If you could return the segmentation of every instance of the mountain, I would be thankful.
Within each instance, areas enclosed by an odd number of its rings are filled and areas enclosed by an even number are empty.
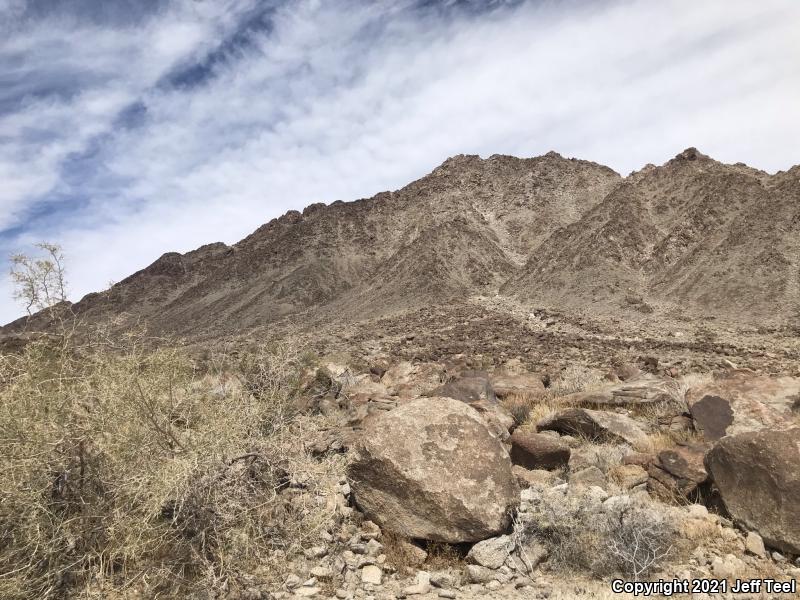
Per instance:
[[[521,274],[510,280],[502,291],[528,299],[578,306],[593,302],[661,307],[700,316],[727,316],[751,322],[800,315],[800,167],[772,176],[741,164],[724,165],[690,148],[660,167],[649,166],[627,177],[590,211],[570,225],[556,230],[530,257]]]
[[[235,245],[211,244],[185,254],[169,253],[101,294],[90,294],[72,306],[73,313],[89,321],[124,314],[147,322],[154,331],[189,336],[222,336],[286,320],[310,323],[337,320],[359,321],[484,294],[511,296],[530,305],[566,307],[581,311],[682,314],[731,318],[746,322],[786,320],[800,316],[800,167],[773,175],[739,164],[726,166],[690,148],[660,167],[650,165],[624,178],[598,163],[566,158],[552,152],[536,158],[454,156],[424,177],[395,192],[382,192],[369,199],[308,206],[303,212],[292,211],[264,225]],[[24,318],[2,328],[9,334],[31,326]]]

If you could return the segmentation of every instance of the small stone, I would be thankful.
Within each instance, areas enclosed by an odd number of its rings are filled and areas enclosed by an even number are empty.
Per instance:
[[[294,591],[295,596],[300,597],[311,597],[315,596],[320,592],[319,588],[313,587],[301,587]]]
[[[424,571],[417,572],[416,582],[414,585],[407,587],[402,592],[407,595],[423,595],[429,593],[431,589],[430,578],[430,574]]]
[[[316,586],[317,580],[314,576],[305,581],[302,585],[305,587],[312,587]]]
[[[515,541],[509,536],[504,535],[479,542],[474,545],[467,555],[467,560],[479,565],[492,569],[499,569],[506,561],[508,557],[515,547]]]
[[[744,570],[745,566],[743,562],[732,554],[728,554],[724,558],[716,557],[712,560],[711,569],[715,576],[721,579],[732,579],[740,576],[740,575]]]
[[[316,559],[321,558],[327,555],[328,551],[326,547],[320,546],[315,546],[305,550],[304,554],[307,559]]]
[[[786,562],[786,560],[785,556],[780,553],[776,551],[772,552],[772,558],[775,562],[780,563]]]
[[[498,581],[494,580],[487,583],[486,586],[489,590],[495,591],[501,588],[502,584]]]
[[[381,553],[383,549],[383,545],[375,539],[370,539],[365,546],[365,553],[369,556],[376,557]]]
[[[454,578],[450,573],[446,572],[435,572],[430,575],[430,581],[432,585],[438,588],[450,588],[455,586],[456,582]]]
[[[312,569],[310,573],[313,577],[323,579],[331,578],[333,576],[333,572],[330,568],[322,566],[317,566]]]
[[[766,550],[764,545],[763,540],[759,534],[751,531],[747,535],[745,541],[745,548],[747,552],[761,558],[764,558],[766,554]]]
[[[442,598],[451,599],[451,600],[456,598],[457,597],[455,591],[443,589],[438,591],[438,597]]]
[[[362,523],[360,535],[363,540],[376,539],[381,538],[381,530],[378,525],[371,521],[367,520]]]
[[[337,589],[335,593],[336,598],[340,600],[346,600],[351,596],[347,590],[343,589]]]
[[[361,581],[364,583],[369,583],[375,585],[380,585],[382,581],[382,571],[380,567],[373,565],[367,565],[362,568],[361,575]]]
[[[497,578],[495,571],[489,568],[480,565],[470,564],[466,566],[465,572],[467,580],[471,583],[487,583],[491,581],[495,581]]]
[[[301,580],[299,576],[295,574],[291,574],[287,576],[284,585],[289,589],[297,587],[301,584]]]

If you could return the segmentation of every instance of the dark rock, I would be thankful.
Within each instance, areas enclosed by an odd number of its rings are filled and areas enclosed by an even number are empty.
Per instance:
[[[730,515],[747,529],[755,531],[762,537],[768,546],[794,554],[800,554],[800,428],[779,431],[764,430],[730,435],[721,439],[706,455],[705,465]]]
[[[570,448],[558,439],[547,435],[527,432],[516,430],[511,437],[511,450],[510,454],[512,463],[532,470],[537,469],[551,470],[566,467],[570,456]]]

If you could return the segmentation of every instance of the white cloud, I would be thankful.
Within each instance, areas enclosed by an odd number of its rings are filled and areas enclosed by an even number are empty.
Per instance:
[[[715,0],[696,4],[685,0],[605,2],[531,2],[481,15],[457,11],[425,13],[399,2],[335,2],[296,0],[276,9],[269,27],[243,29],[257,2],[176,2],[135,28],[122,29],[77,21],[67,25],[32,22],[0,44],[0,56],[23,56],[19,68],[44,81],[61,69],[80,81],[71,96],[34,98],[0,116],[0,176],[7,182],[0,190],[0,227],[23,224],[22,233],[6,242],[8,247],[41,238],[61,240],[70,256],[76,298],[143,267],[167,250],[185,251],[211,241],[234,242],[270,218],[315,201],[350,200],[404,185],[455,153],[536,155],[551,150],[602,162],[626,174],[648,162],[661,162],[692,144],[718,159],[774,170],[800,162],[799,82],[798,77],[800,4],[781,0]],[[164,86],[165,77],[179,67],[201,59],[237,30],[247,32],[247,43],[226,45],[200,85]],[[82,207],[57,222],[25,215],[53,189],[62,203],[82,199]],[[129,127],[119,126],[119,111],[135,102],[144,107],[140,121]],[[0,301],[0,321],[13,317],[19,310]],[[73,166],[71,158],[90,150],[88,158]]]

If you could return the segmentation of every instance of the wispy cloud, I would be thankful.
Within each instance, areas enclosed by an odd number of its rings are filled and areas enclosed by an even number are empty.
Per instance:
[[[411,2],[204,0],[132,2],[74,2],[0,0],[0,250],[6,254],[43,238],[63,243],[70,258],[75,298],[132,272],[169,250],[185,251],[210,241],[234,242],[277,214],[315,202],[357,198],[403,185],[455,153],[536,155],[551,150],[603,162],[624,173],[650,162],[661,162],[691,144],[720,159],[775,170],[800,162],[799,80],[795,73],[800,56],[800,4],[784,0],[628,1],[584,2]],[[0,321],[16,317],[20,309],[1,298]]]

